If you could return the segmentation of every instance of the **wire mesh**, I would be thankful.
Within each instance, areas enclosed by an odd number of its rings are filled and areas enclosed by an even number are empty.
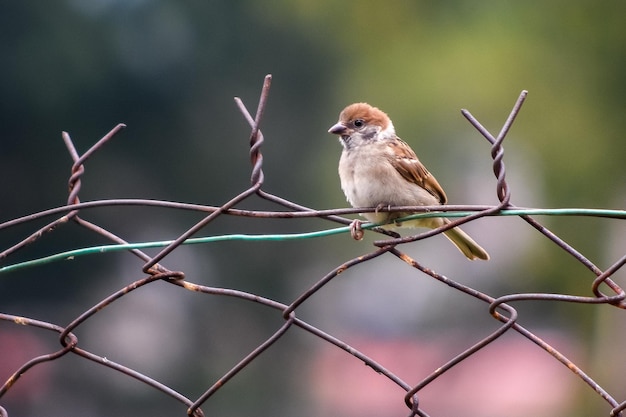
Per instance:
[[[420,406],[420,392],[449,370],[467,361],[507,333],[515,332],[522,336],[569,369],[574,377],[581,380],[609,405],[608,416],[621,416],[626,406],[626,399],[615,397],[575,363],[532,331],[520,324],[518,310],[511,305],[521,301],[549,301],[586,304],[601,304],[622,309],[626,307],[625,294],[622,288],[612,279],[626,261],[625,255],[603,270],[531,216],[551,211],[516,207],[511,202],[511,192],[506,177],[503,142],[523,104],[527,93],[521,93],[500,132],[495,137],[466,109],[461,113],[490,143],[499,204],[491,206],[450,205],[427,207],[390,207],[377,210],[390,211],[411,211],[427,217],[432,212],[452,218],[451,224],[404,238],[371,224],[363,227],[388,236],[384,239],[373,241],[373,250],[337,266],[289,303],[281,303],[254,293],[233,289],[200,285],[187,280],[184,271],[169,270],[164,264],[168,256],[183,244],[193,242],[196,233],[221,216],[241,216],[259,219],[275,218],[286,219],[313,217],[344,225],[322,234],[346,233],[351,220],[342,215],[372,211],[376,208],[316,210],[264,191],[263,156],[261,152],[264,137],[260,127],[270,90],[271,78],[269,74],[264,81],[256,113],[252,116],[241,99],[235,98],[236,104],[251,128],[250,137],[251,186],[219,207],[154,200],[121,199],[81,202],[79,197],[84,164],[125,126],[120,123],[82,155],[78,153],[68,133],[64,132],[62,137],[73,162],[69,184],[67,205],[21,217],[0,224],[0,230],[21,225],[29,225],[46,218],[54,219],[3,250],[0,259],[4,262],[17,252],[51,233],[59,233],[63,225],[72,222],[114,244],[60,253],[48,257],[2,266],[0,273],[6,275],[18,269],[85,254],[121,250],[131,253],[143,262],[142,277],[106,297],[78,315],[66,326],[13,314],[1,313],[0,318],[4,322],[57,333],[60,346],[57,350],[34,357],[22,364],[15,364],[15,370],[0,388],[0,398],[20,384],[23,377],[46,362],[56,361],[67,355],[74,355],[134,379],[184,405],[189,416],[203,416],[202,408],[214,395],[271,346],[279,342],[294,328],[299,328],[328,344],[346,352],[345,360],[361,361],[405,392],[403,400],[409,416],[429,416],[427,406]],[[349,268],[368,262],[384,254],[391,255],[418,271],[486,305],[492,318],[500,323],[496,330],[447,360],[416,383],[407,382],[376,358],[369,356],[342,340],[299,318],[298,309],[318,294],[321,289]],[[237,298],[277,312],[282,318],[283,324],[224,374],[208,385],[202,394],[195,397],[187,396],[139,371],[110,360],[82,347],[76,331],[106,308],[113,308],[116,302],[156,282],[163,282],[195,293]],[[402,245],[439,234],[448,229],[483,217],[504,215],[518,216],[592,274],[590,296],[549,293],[517,293],[494,297],[443,275],[417,261],[401,250]],[[81,217],[81,212],[98,207],[131,206],[181,209],[208,213],[205,217],[172,241],[144,245],[134,244],[98,225]],[[235,207],[254,195],[282,207],[282,211],[241,210]],[[557,214],[584,215],[624,219],[626,212],[617,210],[560,210]],[[149,257],[141,248],[163,246],[158,254]],[[0,416],[10,415],[0,406]],[[196,239],[200,243],[208,240]]]

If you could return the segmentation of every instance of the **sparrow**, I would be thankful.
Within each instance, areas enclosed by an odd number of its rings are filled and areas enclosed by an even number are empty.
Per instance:
[[[386,113],[366,103],[355,103],[348,106],[340,113],[338,122],[330,128],[328,132],[339,136],[339,140],[343,148],[338,169],[342,189],[349,203],[354,207],[375,207],[377,211],[362,214],[368,221],[380,224],[386,229],[398,227],[424,227],[433,229],[451,223],[447,218],[428,218],[399,222],[394,220],[413,214],[409,212],[379,212],[383,207],[396,206],[445,205],[448,198],[439,183],[420,161],[409,145],[397,136],[392,121]],[[480,259],[489,260],[489,254],[457,226],[444,232],[445,236],[470,260]],[[360,235],[352,234],[357,238],[362,237],[362,231]]]

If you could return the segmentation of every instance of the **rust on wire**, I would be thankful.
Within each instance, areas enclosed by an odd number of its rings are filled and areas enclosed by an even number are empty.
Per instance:
[[[197,417],[204,415],[201,407],[212,399],[214,394],[262,355],[268,348],[279,342],[294,326],[345,352],[345,360],[359,360],[405,392],[404,397],[396,399],[407,406],[409,416],[429,417],[428,406],[419,402],[420,391],[452,368],[466,361],[508,332],[516,332],[570,370],[573,376],[580,379],[611,407],[608,416],[619,417],[626,407],[626,399],[618,400],[581,368],[554,347],[518,322],[519,314],[512,304],[527,301],[539,301],[613,306],[622,309],[626,308],[626,293],[612,278],[626,264],[626,255],[603,270],[534,218],[526,214],[518,216],[594,275],[589,296],[538,293],[512,294],[494,297],[452,279],[415,260],[399,249],[401,245],[438,234],[448,229],[483,217],[496,215],[505,209],[521,209],[511,203],[511,190],[506,180],[503,143],[526,99],[528,92],[522,91],[499,133],[495,137],[467,110],[463,109],[462,114],[489,143],[498,204],[483,206],[390,207],[381,210],[408,212],[447,211],[469,211],[470,215],[455,219],[443,227],[404,238],[380,228],[371,229],[390,238],[374,241],[370,251],[341,263],[288,303],[281,303],[256,294],[235,289],[206,286],[188,281],[183,271],[171,271],[161,263],[184,242],[220,216],[227,215],[263,219],[275,218],[288,219],[314,217],[345,225],[352,223],[342,215],[377,210],[375,208],[316,210],[264,191],[263,157],[261,148],[265,140],[261,128],[262,120],[268,101],[272,78],[269,74],[264,80],[255,115],[251,115],[241,99],[235,96],[235,103],[251,129],[249,137],[251,170],[250,175],[251,186],[220,205],[212,206],[140,199],[121,199],[81,202],[79,196],[86,162],[126,126],[120,123],[81,155],[67,132],[63,132],[62,137],[73,162],[68,183],[67,205],[35,213],[0,223],[0,230],[19,225],[26,225],[43,218],[55,217],[50,221],[0,252],[0,262],[71,221],[94,234],[116,244],[126,244],[126,240],[103,227],[81,217],[80,213],[91,208],[122,206],[156,207],[205,213],[205,217],[188,228],[155,256],[150,256],[138,249],[128,249],[129,253],[140,259],[144,266],[137,270],[144,275],[100,300],[79,314],[65,326],[11,314],[0,313],[0,320],[8,323],[56,332],[61,348],[32,358],[19,366],[0,387],[0,399],[17,384],[22,383],[20,377],[42,363],[56,360],[66,355],[74,355],[136,380],[184,405],[187,415]],[[320,290],[348,269],[388,254],[412,267],[415,271],[449,287],[453,290],[484,303],[497,328],[457,353],[415,384],[404,381],[391,369],[340,339],[297,317],[298,309],[318,294]],[[275,311],[282,321],[263,341],[251,350],[221,376],[201,387],[202,394],[193,399],[136,370],[115,362],[84,348],[76,334],[79,329],[89,325],[89,321],[103,310],[114,308],[119,300],[158,281],[198,294],[236,298]],[[254,195],[283,208],[275,211],[242,210],[234,206]],[[7,410],[0,405],[0,417],[8,416]],[[608,296],[601,290],[611,290]]]

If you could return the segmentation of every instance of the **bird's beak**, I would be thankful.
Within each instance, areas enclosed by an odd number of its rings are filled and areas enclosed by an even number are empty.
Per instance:
[[[332,134],[341,135],[345,133],[347,129],[345,125],[341,123],[338,123],[334,125],[327,131]]]

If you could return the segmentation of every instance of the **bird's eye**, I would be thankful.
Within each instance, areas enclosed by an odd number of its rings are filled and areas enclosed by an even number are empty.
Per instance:
[[[353,121],[355,127],[362,127],[364,125],[364,121],[361,119],[356,119],[355,121],[354,119],[354,123]]]

